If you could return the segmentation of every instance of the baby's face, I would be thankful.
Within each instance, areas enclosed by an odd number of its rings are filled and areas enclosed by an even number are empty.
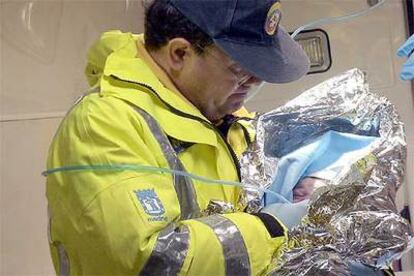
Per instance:
[[[293,202],[296,203],[310,198],[315,188],[315,187],[319,187],[325,185],[325,181],[322,179],[310,177],[306,177],[301,181],[297,184],[293,190]]]

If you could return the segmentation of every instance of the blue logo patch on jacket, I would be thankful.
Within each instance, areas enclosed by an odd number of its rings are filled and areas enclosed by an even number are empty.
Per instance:
[[[151,221],[166,221],[166,217],[162,215],[166,212],[165,211],[164,206],[156,193],[154,189],[144,189],[142,190],[136,190],[134,191],[138,199],[146,214],[147,214],[152,217],[147,220]]]

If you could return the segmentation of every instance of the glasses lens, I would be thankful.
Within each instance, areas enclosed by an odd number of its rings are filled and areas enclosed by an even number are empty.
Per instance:
[[[231,66],[227,68],[233,73],[237,80],[239,84],[241,84],[245,82],[251,78],[251,74],[245,70],[239,65],[238,64],[234,64]]]
[[[238,84],[242,84],[244,83],[251,78],[252,75],[241,67],[240,65],[234,62],[233,63],[232,65],[228,66],[223,64],[223,59],[218,57],[217,54],[215,54],[213,50],[216,47],[202,47],[199,45],[193,45],[197,48],[208,53],[212,58],[216,60],[217,64],[220,64],[221,67],[225,67],[225,69],[230,71],[234,76],[238,83]]]

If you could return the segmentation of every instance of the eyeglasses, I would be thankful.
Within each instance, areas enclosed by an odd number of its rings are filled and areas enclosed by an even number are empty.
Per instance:
[[[245,70],[242,66],[235,62],[232,63],[234,64],[228,65],[228,66],[223,63],[223,59],[217,56],[212,50],[212,48],[209,48],[198,45],[193,45],[201,51],[209,54],[216,62],[218,64],[223,68],[231,73],[237,81],[237,85],[242,85],[252,77],[252,74]]]

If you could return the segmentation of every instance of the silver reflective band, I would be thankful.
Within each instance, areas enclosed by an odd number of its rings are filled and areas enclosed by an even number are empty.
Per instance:
[[[52,215],[51,210],[48,204],[47,209],[48,222],[47,229],[47,234],[49,243],[52,244],[53,242],[51,234],[52,230],[51,229],[51,225]]]
[[[140,275],[178,275],[186,258],[189,245],[189,230],[187,226],[176,227],[176,225],[172,224],[160,232],[157,239],[155,247],[152,252]]]
[[[226,218],[220,215],[213,215],[205,217],[196,219],[212,228],[222,246],[225,263],[225,275],[235,275],[239,276],[244,275],[250,275],[251,271],[249,257],[245,243],[241,234],[237,227],[233,222]]]
[[[197,202],[197,198],[195,190],[191,179],[187,177],[179,175],[173,175],[174,181],[174,186],[176,191],[180,206],[181,212],[181,219],[183,220],[198,217],[200,216],[200,209]],[[178,158],[172,146],[167,137],[159,125],[153,117],[145,111],[139,108],[134,106],[134,108],[144,119],[151,130],[153,134],[157,140],[171,169],[176,170],[183,171],[185,170],[181,162]]]
[[[68,256],[66,251],[64,247],[60,242],[57,246],[58,253],[59,257],[59,271],[60,271],[59,275],[62,276],[66,276],[70,275],[70,265]]]

